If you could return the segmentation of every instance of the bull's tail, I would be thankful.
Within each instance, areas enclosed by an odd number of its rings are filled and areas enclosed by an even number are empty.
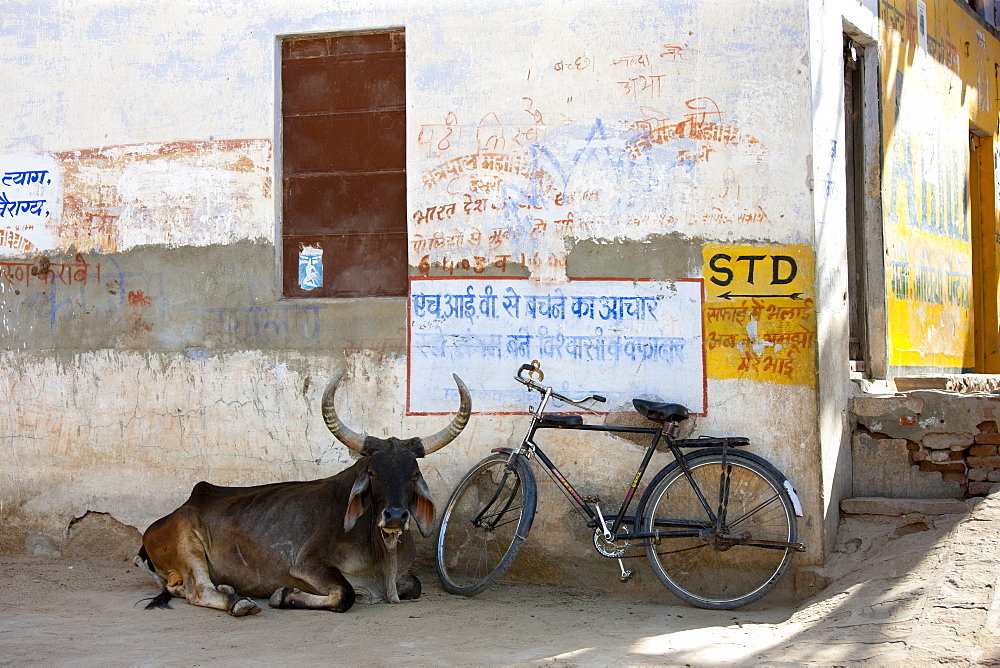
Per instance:
[[[156,572],[144,546],[142,546],[133,561],[134,564],[146,571],[152,576],[161,589],[161,593],[154,597],[150,597],[142,599],[137,603],[145,601],[150,601],[144,608],[148,610],[158,608],[171,608],[169,602],[172,596],[165,586],[162,580]]]

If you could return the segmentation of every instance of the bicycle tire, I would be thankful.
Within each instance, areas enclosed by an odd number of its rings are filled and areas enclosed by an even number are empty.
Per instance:
[[[736,542],[715,547],[702,536],[652,539],[646,548],[648,560],[661,582],[680,599],[697,607],[719,610],[737,609],[756,601],[773,589],[790,567],[793,549],[754,546]],[[778,473],[767,463],[737,451],[727,451],[725,456],[731,472],[724,532],[749,532],[753,539],[789,542],[797,542],[797,523],[793,504]],[[673,465],[655,485],[643,515],[644,531],[654,531],[658,517],[661,528],[669,528],[671,518],[711,528],[709,517],[679,465]],[[694,478],[713,511],[717,512],[722,469],[722,449],[708,449],[689,455],[686,460]]]
[[[477,463],[463,478],[450,496],[441,518],[435,546],[435,558],[437,574],[444,588],[452,594],[470,596],[480,593],[499,579],[511,565],[530,529],[536,508],[537,490],[534,476],[527,461],[517,456],[512,467],[507,469],[509,454],[494,454]]]

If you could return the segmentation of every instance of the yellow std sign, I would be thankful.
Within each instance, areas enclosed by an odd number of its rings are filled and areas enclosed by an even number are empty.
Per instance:
[[[816,318],[812,291],[814,269],[812,248],[805,245],[777,245],[757,246],[708,244],[703,247],[705,296],[703,315],[707,377],[714,379],[738,378],[801,385],[815,385]]]

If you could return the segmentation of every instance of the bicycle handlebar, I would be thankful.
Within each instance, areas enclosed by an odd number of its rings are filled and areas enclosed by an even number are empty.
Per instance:
[[[572,399],[553,391],[552,386],[545,386],[538,383],[530,378],[525,378],[521,375],[526,371],[531,372],[539,370],[535,365],[526,363],[521,365],[517,372],[515,379],[524,385],[530,390],[538,391],[543,394],[547,392],[552,396],[562,401],[576,405],[579,405],[587,401],[606,402],[607,400],[604,396],[598,395],[592,395],[579,399]]]

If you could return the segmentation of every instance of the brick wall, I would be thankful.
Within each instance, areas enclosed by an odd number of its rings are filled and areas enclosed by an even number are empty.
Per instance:
[[[1000,481],[1000,430],[997,425],[1000,414],[1000,395],[985,393],[966,393],[926,390],[893,395],[855,397],[852,404],[854,429],[852,452],[856,495],[885,496],[913,496],[919,498],[985,496],[994,484]],[[925,476],[940,474],[935,480]],[[901,456],[904,444],[906,456]]]

